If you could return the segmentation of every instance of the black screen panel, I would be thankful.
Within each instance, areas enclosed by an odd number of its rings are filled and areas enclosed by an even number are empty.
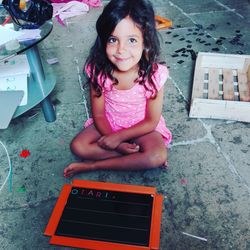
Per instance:
[[[62,236],[94,240],[143,246],[149,246],[150,231],[153,201],[153,197],[148,194],[140,194],[102,190],[73,187],[69,196],[58,225],[55,235]]]

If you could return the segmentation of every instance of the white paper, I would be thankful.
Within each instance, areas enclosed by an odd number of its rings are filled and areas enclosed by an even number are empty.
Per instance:
[[[30,40],[37,39],[41,38],[41,34],[40,36],[41,30],[39,29],[23,29],[19,31],[17,31],[23,34],[17,38],[19,42],[20,41],[25,41]]]
[[[0,77],[12,76],[13,75],[24,74],[29,75],[30,71],[29,62],[28,64],[27,56],[24,54],[20,54],[22,55],[18,55],[4,62],[1,62],[0,65]],[[0,60],[2,58],[4,58],[0,56]]]
[[[23,34],[23,33],[19,31],[15,31],[7,27],[0,26],[0,46],[8,42],[9,41],[16,39]]]
[[[59,62],[58,58],[50,58],[52,59],[47,59],[47,63],[53,65],[51,64],[55,64]]]
[[[22,90],[24,91],[24,95],[20,104],[20,106],[25,105],[27,104],[28,96],[27,76],[27,75],[28,74],[19,74],[21,75],[17,75],[2,77],[0,77],[0,90],[5,90],[3,91],[10,90]]]

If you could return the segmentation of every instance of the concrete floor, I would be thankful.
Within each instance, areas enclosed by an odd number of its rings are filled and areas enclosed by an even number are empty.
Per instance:
[[[201,1],[187,0],[153,0],[156,14],[170,18],[174,24],[174,29],[161,31],[162,41],[162,52],[161,61],[165,61],[170,68],[170,78],[166,84],[163,114],[173,134],[173,142],[169,151],[169,170],[160,169],[147,171],[129,172],[100,171],[82,174],[74,178],[79,179],[152,186],[165,196],[161,232],[161,249],[198,249],[250,249],[250,138],[250,124],[246,123],[221,120],[203,119],[192,119],[188,117],[194,66],[195,61],[190,56],[186,57],[175,51],[191,44],[195,52],[215,52],[233,54],[250,54],[250,3],[246,0],[205,0]],[[81,90],[80,84],[82,80],[81,69],[95,36],[94,24],[102,8],[92,9],[88,14],[69,19],[65,28],[54,21],[54,28],[51,34],[40,46],[41,54],[45,60],[56,57],[60,63],[52,65],[57,77],[57,85],[51,96],[56,109],[57,119],[54,123],[46,123],[39,107],[33,109],[22,116],[12,121],[8,129],[0,131],[0,140],[6,145],[13,165],[12,190],[6,184],[0,194],[0,249],[14,250],[18,249],[71,249],[49,245],[49,238],[42,235],[63,184],[71,182],[63,177],[62,172],[65,166],[76,159],[69,150],[69,142],[80,130],[89,113],[88,105],[84,105],[89,93]],[[8,172],[8,163],[3,149],[1,147],[0,183],[2,184]],[[24,148],[30,151],[30,156],[25,159],[18,156]],[[205,238],[207,242],[184,235],[183,232]],[[230,42],[238,34],[242,34],[237,43]],[[215,43],[220,37],[225,37],[221,46]],[[205,40],[207,45],[197,38]]]

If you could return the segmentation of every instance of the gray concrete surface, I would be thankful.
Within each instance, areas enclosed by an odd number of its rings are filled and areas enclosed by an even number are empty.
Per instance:
[[[200,51],[239,54],[250,54],[250,3],[246,0],[205,0],[201,1],[189,0],[155,0],[154,3],[156,14],[170,18],[174,24],[173,29],[160,31],[162,39],[162,53],[161,58],[170,68],[170,78],[166,84],[163,114],[173,134],[173,142],[169,151],[169,170],[159,169],[147,171],[129,172],[100,171],[81,174],[74,178],[79,179],[153,186],[164,196],[163,214],[161,232],[161,249],[179,250],[190,249],[233,249],[246,250],[250,248],[250,124],[222,120],[192,119],[188,116],[195,59],[191,58],[190,54],[186,57],[175,51],[190,44],[196,53]],[[81,75],[82,66],[95,36],[94,24],[102,8],[92,9],[88,14],[68,19],[64,28],[54,20],[54,28],[52,33],[40,46],[42,56],[45,60],[56,57],[60,63],[52,65],[57,77],[57,85],[52,94],[52,99],[56,109],[57,119],[54,123],[46,123],[39,106],[12,121],[8,129],[0,131],[0,139],[6,146],[10,154],[13,170],[11,191],[7,184],[0,193],[0,249],[14,250],[29,249],[71,249],[49,245],[49,238],[42,235],[63,184],[71,182],[63,177],[62,172],[65,166],[75,159],[69,149],[69,144],[74,135],[79,132],[90,111],[89,105],[84,106],[89,94],[80,88],[80,82],[84,80]],[[0,146],[0,184],[2,184],[8,173],[8,163],[4,151]],[[30,157],[22,158],[18,155],[24,149],[30,150]],[[203,241],[182,234],[182,231],[208,240]],[[242,34],[235,45],[230,41],[238,34]],[[219,45],[215,43],[220,37],[224,37],[223,43]],[[206,45],[196,38],[201,38],[212,45]]]

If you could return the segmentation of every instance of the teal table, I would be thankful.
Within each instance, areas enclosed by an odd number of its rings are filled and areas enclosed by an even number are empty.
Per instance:
[[[14,56],[22,53],[26,53],[30,68],[30,76],[28,82],[28,101],[26,105],[22,106],[18,106],[15,113],[14,112],[13,118],[17,117],[39,104],[41,106],[46,122],[52,122],[56,120],[55,110],[51,101],[49,95],[54,88],[56,83],[56,79],[51,68],[43,62],[40,56],[39,51],[38,44],[44,40],[50,33],[52,31],[53,25],[51,21],[47,21],[47,22],[38,28],[41,30],[41,38],[27,41],[23,42],[20,42],[20,46],[17,50],[11,51],[6,50],[3,45],[0,48],[0,53],[3,58],[1,58],[0,63],[4,63],[4,61],[8,60]]]

